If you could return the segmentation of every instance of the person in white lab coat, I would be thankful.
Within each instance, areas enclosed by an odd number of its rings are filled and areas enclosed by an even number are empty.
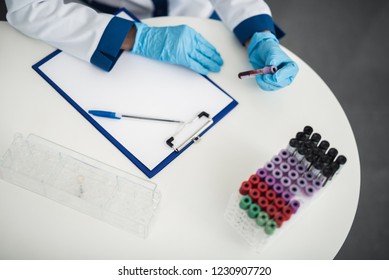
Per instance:
[[[110,71],[119,57],[122,50],[154,59],[187,67],[201,74],[206,74],[210,71],[216,72],[220,71],[223,61],[220,55],[214,47],[196,31],[189,27],[184,25],[169,27],[151,27],[145,24],[124,19],[111,14],[119,8],[124,7],[141,19],[148,17],[169,15],[178,16],[219,17],[236,36],[239,41],[247,48],[249,60],[254,68],[261,68],[265,66],[274,65],[279,69],[276,73],[256,76],[257,83],[263,90],[277,90],[290,84],[298,73],[298,65],[280,49],[278,38],[284,34],[273,22],[270,9],[263,0],[147,0],[80,0],[86,4],[74,3],[66,3],[62,0],[5,0],[7,7],[7,21],[18,30],[31,37],[40,39],[51,45],[83,60],[88,61],[106,71]]]

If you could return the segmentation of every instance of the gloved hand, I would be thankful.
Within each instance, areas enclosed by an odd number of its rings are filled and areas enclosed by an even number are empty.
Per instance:
[[[257,75],[256,78],[257,84],[264,90],[271,91],[279,89],[291,84],[291,83],[297,74],[298,70],[297,64],[288,56],[285,53],[280,47],[277,39],[271,32],[257,32],[252,37],[248,47],[248,56],[250,62],[255,69],[273,65],[278,67],[278,71],[273,74]]]
[[[150,27],[145,24],[136,22],[136,26],[137,30],[134,45],[131,51],[133,53],[161,61],[184,66],[189,68],[201,74],[207,75],[208,71],[219,72],[223,61],[220,55],[215,48],[191,27],[184,25],[168,27]]]

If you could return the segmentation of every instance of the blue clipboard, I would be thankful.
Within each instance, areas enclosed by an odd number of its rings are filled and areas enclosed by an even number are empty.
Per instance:
[[[31,67],[46,81],[71,105],[103,135],[143,172],[147,177],[151,178],[154,176],[180,155],[195,142],[195,140],[202,136],[225,116],[239,103],[229,95],[208,77],[197,74],[195,76],[200,79],[196,82],[205,83],[211,86],[212,90],[223,99],[224,105],[211,115],[212,123],[196,135],[196,139],[192,139],[184,146],[179,150],[169,148],[169,153],[162,153],[160,158],[157,158],[157,162],[152,164],[146,163],[146,160],[135,151],[134,146],[130,147],[123,140],[110,130],[111,123],[107,125],[89,114],[87,109],[85,103],[81,102],[79,97],[75,97],[72,91],[65,88],[50,72],[45,69],[45,66],[60,56],[65,54],[58,50],[56,50]],[[122,9],[118,12],[124,12],[132,18],[136,20],[138,19],[126,10]],[[85,67],[89,67],[96,71],[101,71],[100,69],[96,70],[94,66],[84,62],[78,62],[85,64]],[[125,58],[123,56],[118,60],[125,59]],[[160,66],[163,67],[172,67],[170,66]],[[116,67],[120,68],[120,66],[114,66]]]

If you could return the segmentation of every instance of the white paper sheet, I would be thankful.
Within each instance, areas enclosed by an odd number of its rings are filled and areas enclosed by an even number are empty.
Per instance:
[[[39,69],[58,87],[85,111],[92,110],[104,110],[127,114],[189,121],[203,111],[214,117],[234,100],[204,77],[183,67],[155,61],[126,52],[122,54],[111,72],[105,72],[90,64],[80,60],[62,52],[40,65]],[[154,168],[172,153],[172,149],[165,143],[174,133],[181,128],[179,124],[131,119],[124,119],[118,120],[92,116],[96,122],[150,170]]]

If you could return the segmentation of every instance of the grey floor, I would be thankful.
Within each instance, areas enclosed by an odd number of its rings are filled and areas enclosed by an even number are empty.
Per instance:
[[[389,91],[386,87],[389,80],[389,38],[389,2],[382,0],[369,1],[355,0],[331,0],[323,1],[301,0],[267,0],[272,10],[275,21],[286,31],[287,36],[280,42],[309,64],[323,79],[333,91],[347,114],[355,135],[360,155],[362,180],[359,205],[354,223],[347,239],[335,259],[389,259],[389,183],[388,167],[389,137],[388,127],[389,113],[387,109],[389,102]],[[0,0],[0,20],[5,20],[5,11],[4,0]]]

